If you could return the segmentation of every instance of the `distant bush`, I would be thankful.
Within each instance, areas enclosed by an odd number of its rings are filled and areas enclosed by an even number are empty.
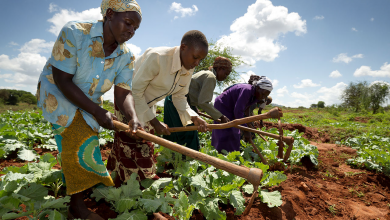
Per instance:
[[[325,106],[325,102],[323,101],[318,101],[318,105],[317,103],[318,108],[324,108]]]
[[[23,94],[20,98],[19,101],[22,102],[30,104],[36,104],[37,102],[37,98],[33,95],[30,93],[25,93],[27,94]]]
[[[10,105],[16,105],[20,102],[24,102],[30,104],[36,104],[37,102],[37,100],[35,96],[29,92],[21,90],[14,90],[4,89],[0,89],[0,104],[2,101],[2,103]]]
[[[16,95],[11,94],[8,100],[7,99],[7,104],[12,105],[17,105],[19,101],[19,97]]]

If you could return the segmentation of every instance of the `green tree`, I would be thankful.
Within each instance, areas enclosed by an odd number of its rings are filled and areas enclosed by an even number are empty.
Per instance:
[[[320,108],[324,108],[325,106],[325,102],[323,101],[318,101],[317,105],[319,109]]]
[[[209,67],[213,65],[215,58],[219,56],[225,57],[230,59],[232,63],[232,71],[226,79],[222,82],[217,81],[217,86],[221,89],[225,86],[233,84],[237,82],[239,78],[239,74],[236,70],[237,67],[245,63],[241,58],[240,56],[236,56],[232,54],[232,51],[230,47],[225,47],[224,45],[218,44],[217,44],[211,40],[209,40],[209,49],[208,54],[200,63],[195,69],[194,73],[204,70],[208,70]]]
[[[30,104],[35,104],[37,103],[37,99],[33,94],[29,93],[27,93],[23,94],[20,98],[19,101],[22,102]]]
[[[7,104],[12,105],[17,105],[17,104],[19,101],[19,96],[13,94],[12,93],[7,101]]]
[[[311,104],[310,108],[317,108],[317,104]]]
[[[0,92],[0,98],[4,103],[8,101],[7,100],[9,99],[10,94],[8,90],[6,89],[1,89]]]
[[[370,101],[373,112],[373,114],[376,114],[378,111],[382,103],[383,105],[389,98],[390,90],[390,86],[388,83],[380,82],[376,82],[368,87]]]
[[[368,108],[370,104],[370,100],[368,96],[368,83],[365,81],[361,82],[355,82],[357,83],[352,82],[345,88],[341,96],[341,98],[343,101],[343,105],[347,106],[348,107],[354,108],[356,112],[360,111],[362,107],[366,109]]]

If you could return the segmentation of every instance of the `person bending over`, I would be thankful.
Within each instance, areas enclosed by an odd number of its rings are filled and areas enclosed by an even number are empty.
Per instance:
[[[198,106],[202,109],[215,120],[220,119],[224,123],[229,122],[228,118],[215,108],[211,102],[213,97],[213,93],[216,86],[216,82],[225,80],[232,70],[232,63],[228,58],[222,57],[217,57],[214,62],[213,66],[209,67],[209,70],[200,71],[192,76],[189,92],[187,96],[187,100],[193,110],[198,113]],[[199,139],[197,131],[189,131],[185,132],[172,133],[171,135],[164,135],[164,138],[171,141],[190,148],[194,150],[199,150]],[[180,117],[172,101],[172,96],[165,97],[164,110],[164,122],[170,127],[181,127],[183,126],[180,120]]]
[[[222,94],[217,97],[213,106],[217,109],[223,114],[227,116],[231,120],[240,119],[244,117],[244,111],[250,106],[264,99],[269,95],[272,90],[272,84],[268,79],[264,78],[263,80],[259,81],[254,85],[244,84],[237,84],[224,91]],[[223,129],[214,129],[212,132],[212,145],[220,152],[225,149],[227,152],[238,151],[240,150],[240,135],[241,131],[237,128],[233,128]],[[244,137],[245,141],[249,141],[251,138],[250,132],[244,131]],[[243,126],[247,126],[245,123]],[[216,124],[219,123],[215,121]]]
[[[196,30],[192,30],[184,34],[180,46],[172,47],[160,47],[147,49],[144,54],[137,58],[134,63],[134,76],[132,84],[132,88],[137,116],[147,132],[165,135],[170,135],[167,125],[157,120],[156,115],[156,103],[168,96],[172,95],[172,102],[179,115],[182,127],[193,123],[199,126],[199,131],[203,132],[206,131],[207,123],[199,117],[197,113],[191,109],[187,102],[186,95],[189,89],[192,74],[195,68],[208,53],[208,43],[206,38],[202,32]],[[153,159],[154,149],[154,144],[150,142],[141,142],[128,138],[124,132],[117,132],[115,136],[114,147],[109,158],[108,164],[117,172],[120,181],[126,181],[133,172],[138,173],[140,180],[147,179],[156,179],[160,178],[156,174],[156,166]],[[116,111],[119,118],[122,118],[118,111]]]
[[[37,92],[38,105],[42,110],[43,117],[52,124],[52,128],[59,152],[57,156],[62,168],[63,178],[66,183],[66,193],[71,196],[68,218],[95,219],[104,219],[89,210],[83,200],[85,190],[101,183],[107,186],[113,186],[114,184],[102,160],[99,145],[98,134],[102,127],[109,129],[114,129],[112,119],[116,117],[106,110],[100,107],[103,101],[102,97],[115,83],[115,96],[118,106],[124,113],[133,131],[141,126],[135,112],[133,98],[130,88],[133,73],[133,69],[130,65],[133,56],[125,42],[132,38],[139,27],[142,19],[140,7],[135,0],[103,0],[101,4],[101,10],[104,20],[98,21],[70,21],[62,28],[54,45],[50,59],[46,63],[38,81]]]

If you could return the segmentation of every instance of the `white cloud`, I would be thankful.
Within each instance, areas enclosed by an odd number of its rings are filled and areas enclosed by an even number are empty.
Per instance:
[[[321,16],[318,15],[316,16],[312,19],[317,20],[323,20],[324,18],[325,17],[321,15]]]
[[[318,103],[318,101],[324,101],[326,105],[338,104],[341,102],[340,97],[340,96],[343,91],[347,86],[348,85],[343,82],[339,82],[334,86],[329,88],[327,87],[321,87],[320,89],[313,93],[303,93],[293,92],[290,94],[287,92],[280,89],[277,91],[279,97],[279,90],[280,90],[280,94],[283,94],[288,96],[289,101],[284,103],[282,102],[278,102],[278,104],[294,107],[302,106],[309,107],[311,104]]]
[[[59,10],[59,7],[55,4],[54,3],[50,3],[49,6],[49,12],[52,13]]]
[[[315,87],[320,86],[320,84],[317,84],[313,83],[311,79],[303,79],[305,80],[301,80],[301,83],[297,85],[294,84],[293,87],[296,88],[300,88]]]
[[[287,8],[283,6],[274,6],[270,0],[257,0],[255,3],[249,6],[246,13],[242,16],[236,19],[230,27],[232,32],[229,36],[224,35],[216,42],[223,46],[225,45],[231,47],[234,54],[240,55],[244,60],[250,64],[254,64],[258,60],[273,61],[281,51],[287,48],[278,42],[278,37],[289,32],[294,32],[297,36],[307,33],[306,20],[302,20],[299,14],[295,12],[289,13]]]
[[[249,80],[251,75],[258,75],[255,73],[251,70],[250,70],[247,72],[239,75],[240,77],[241,78],[237,81],[240,83],[247,83]],[[271,82],[273,86],[274,89],[278,84],[279,82],[279,80],[275,79],[274,80],[270,79],[267,75],[267,77]]]
[[[277,95],[277,96],[282,97],[283,97],[289,93],[287,89],[287,86],[285,86],[281,88],[276,91]]]
[[[372,18],[369,20],[373,22],[374,20],[374,18]]]
[[[367,66],[362,66],[355,71],[354,74],[355,77],[365,76],[380,77],[390,77],[390,64],[387,63],[387,62],[382,65],[380,69],[381,70],[371,70],[371,67]]]
[[[355,32],[359,32],[358,31],[357,29],[353,27],[351,30]]]
[[[0,74],[0,79],[9,78],[13,77],[12,76],[12,74]]]
[[[17,57],[10,59],[9,56],[5,55],[4,54],[0,55],[0,69],[13,71],[19,73],[31,76],[38,76],[42,70],[44,65],[46,62],[46,58],[40,55],[41,54],[27,53],[21,52]]]
[[[192,5],[192,8],[183,8],[181,4],[182,3],[179,3],[173,2],[170,7],[169,11],[173,11],[179,14],[181,14],[181,17],[191,16],[195,15],[198,10],[198,7],[196,5]],[[174,19],[180,18],[179,17],[179,16],[175,16]]]
[[[4,80],[5,82],[19,84],[19,86],[23,84],[28,85],[37,85],[39,77],[37,76],[33,76],[25,74],[19,72],[15,72],[17,73],[13,74],[12,78],[6,79]],[[42,71],[42,70],[43,69],[39,70]]]
[[[8,89],[13,90],[17,90],[20,88],[14,87],[9,87],[5,86],[7,87],[1,86],[0,85],[0,89]]]
[[[114,87],[116,86],[112,86],[112,88],[103,95],[103,99],[106,100],[110,100],[108,101],[114,102]]]
[[[39,54],[41,52],[50,52],[54,43],[52,42],[47,42],[41,39],[33,39],[23,45],[19,50],[20,52],[17,57],[11,58],[7,55],[3,54],[0,55],[0,70],[4,70],[12,72],[12,74],[6,74],[0,75],[0,78],[3,78],[5,82],[11,83],[31,85],[36,85],[39,76],[47,60],[47,58]]]
[[[329,76],[329,77],[334,78],[338,78],[342,76],[342,74],[337,70],[333,71],[332,71],[330,75]]]
[[[47,52],[51,52],[52,48],[53,48],[54,42],[50,41],[51,42],[46,42],[45,40],[41,39],[33,39],[23,45],[20,49],[21,52],[28,53],[36,53]]]
[[[348,63],[352,61],[353,59],[358,58],[363,58],[363,54],[358,54],[351,56],[353,57],[349,57],[348,58],[347,53],[340,53],[338,56],[333,58],[333,62],[341,62]]]
[[[50,26],[49,32],[50,32],[57,36],[62,28],[67,22],[77,20],[97,20],[102,19],[102,16],[100,12],[100,7],[96,8],[94,8],[86,10],[81,12],[77,12],[70,10],[65,9],[61,9],[58,13],[54,14],[52,18],[48,19],[48,22],[52,23],[51,28]]]
[[[340,102],[340,97],[342,93],[347,86],[348,85],[343,82],[339,82],[334,86],[329,88],[325,87],[322,87],[316,92],[321,94],[323,95],[318,96],[318,101],[324,101],[326,105],[330,105],[335,104]]]
[[[141,54],[141,50],[142,52],[141,48],[133,44],[126,42],[127,47],[128,47],[135,57],[138,58]]]
[[[276,80],[271,80],[273,87],[273,88],[277,87],[278,83],[279,85],[279,80],[275,79]]]
[[[375,84],[377,84],[377,83],[382,85],[382,84],[390,86],[390,83],[383,81],[373,81],[369,86],[369,87]]]
[[[251,75],[257,75],[257,74],[250,70],[247,72],[239,75],[240,79],[239,80],[240,83],[247,83]]]
[[[17,42],[12,41],[8,44],[11,46],[18,46],[20,44],[15,43]]]

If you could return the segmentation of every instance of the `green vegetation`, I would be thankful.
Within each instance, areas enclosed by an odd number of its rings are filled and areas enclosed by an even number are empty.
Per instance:
[[[180,219],[189,219],[197,208],[208,219],[226,219],[226,213],[218,208],[222,204],[229,204],[235,208],[235,215],[241,215],[245,208],[244,194],[254,194],[254,187],[242,178],[195,160],[183,159],[181,155],[161,146],[155,146],[158,171],[169,175],[169,178],[161,178],[157,181],[149,180],[138,182],[135,174],[119,188],[109,187],[95,187],[92,196],[99,200],[106,200],[118,214],[117,219],[145,219],[153,213],[160,211]],[[0,216],[4,219],[13,219],[24,216],[33,219],[60,219],[66,217],[66,204],[70,200],[65,195],[61,172],[53,169],[58,160],[50,154],[39,156],[33,148],[57,149],[50,124],[44,120],[39,111],[7,111],[0,115],[0,159],[7,158],[11,155],[17,155],[19,161],[32,161],[21,167],[6,167],[1,171],[0,190]],[[318,128],[321,133],[331,134],[331,141],[345,146],[349,146],[358,150],[357,157],[346,161],[353,166],[361,167],[390,175],[390,117],[389,110],[385,108],[378,114],[358,112],[334,106],[324,108],[308,109],[303,108],[297,109],[284,108],[283,123],[299,123],[312,128]],[[258,138],[253,141],[268,161],[268,165],[261,163],[258,155],[253,152],[252,146],[243,142],[241,152],[219,153],[211,145],[211,132],[200,133],[201,152],[238,165],[262,169],[264,174],[259,189],[259,199],[269,207],[279,207],[282,203],[282,196],[275,188],[270,192],[271,187],[279,185],[288,178],[282,171],[270,171],[270,167],[276,165],[287,168],[287,164],[277,157],[277,140],[267,138],[269,142],[265,142]],[[294,146],[289,159],[290,168],[300,164],[303,157],[307,157],[314,165],[318,165],[318,150],[296,130],[292,131],[285,130],[284,135],[295,137]],[[113,131],[104,130],[99,136],[100,145],[113,141]],[[364,192],[349,188],[350,192],[362,199],[366,198]],[[337,206],[328,204],[328,211],[334,215],[338,214]],[[102,105],[113,113],[114,105],[106,100]],[[337,178],[330,170],[323,173],[324,178]],[[362,174],[365,172],[345,172],[346,177]],[[162,120],[164,108],[158,107],[158,119]],[[266,131],[277,135],[279,130],[272,128]],[[331,150],[328,154],[332,158],[334,155]],[[267,121],[278,122],[273,119]],[[22,210],[21,204],[26,206]]]
[[[241,58],[240,56],[235,56],[232,52],[230,47],[225,47],[225,45],[216,44],[216,43],[211,40],[209,40],[209,50],[207,56],[200,63],[195,69],[195,73],[202,70],[208,70],[209,67],[212,66],[216,57],[220,56],[228,58],[231,60],[233,66],[232,71],[228,77],[222,82],[217,81],[217,86],[221,89],[225,86],[227,86],[236,83],[239,78],[239,74],[236,70],[235,68],[243,64],[244,64],[244,62]]]
[[[346,139],[348,140],[342,142],[342,144],[346,145],[358,150],[358,155],[356,158],[347,160],[347,163],[354,166],[361,167],[379,172],[382,172],[390,177],[390,138],[378,136],[371,133],[367,133],[353,138]]]
[[[382,104],[384,104],[390,97],[390,84],[383,82],[376,82],[369,85],[367,81],[362,82],[356,82],[358,83],[351,82],[348,86],[343,92],[341,98],[344,102],[343,105],[347,107],[352,108],[357,112],[361,110],[368,111],[370,108],[375,115],[380,109]]]
[[[31,219],[65,219],[67,208],[67,204],[71,198],[67,196],[59,198],[48,195],[49,191],[48,187],[53,190],[53,184],[58,188],[53,192],[57,194],[61,184],[62,186],[61,171],[52,169],[57,163],[56,158],[50,154],[46,154],[42,156],[41,155],[39,163],[29,163],[21,167],[6,167],[0,174],[5,174],[0,182],[0,216],[4,219],[14,219],[25,216]],[[25,204],[25,210],[21,205],[21,204]]]
[[[325,102],[323,101],[318,101],[317,106],[319,108],[325,108]]]
[[[334,203],[332,206],[331,204],[328,208],[328,210],[333,214],[331,215],[336,215],[338,211],[336,208],[336,206]]]
[[[158,167],[163,170],[171,163],[174,168],[165,170],[172,178],[161,178],[157,181],[145,180],[140,183],[136,179],[136,174],[132,175],[131,179],[119,188],[109,187],[97,187],[92,194],[98,200],[105,199],[119,215],[117,219],[130,219],[134,218],[145,219],[154,212],[160,211],[180,219],[189,219],[195,209],[199,209],[207,219],[226,219],[226,212],[219,210],[219,204],[231,204],[236,210],[236,215],[240,215],[245,210],[243,192],[250,194],[254,193],[254,187],[244,179],[201,162],[190,160],[183,160],[181,155],[161,146],[156,146],[155,153],[159,154],[158,161]],[[35,161],[20,167],[7,167],[3,169],[0,184],[0,214],[3,219],[11,219],[26,216],[31,219],[60,219],[66,216],[66,204],[70,199],[64,195],[61,171],[52,169],[57,163],[56,158],[49,153],[39,157],[33,147],[44,147],[51,150],[57,149],[49,123],[43,119],[41,114],[34,112],[15,112],[9,111],[1,115],[0,136],[0,158],[6,158],[14,152],[18,152],[18,159],[22,161]],[[268,192],[269,187],[278,185],[288,178],[282,171],[269,171],[269,165],[262,164],[257,154],[253,153],[252,146],[243,144],[242,152],[236,152],[220,154],[211,146],[210,132],[201,134],[200,139],[203,146],[201,152],[238,165],[262,169],[264,173],[259,190],[259,196],[261,201],[271,207],[276,207],[282,205],[282,198],[280,192],[276,191]],[[290,164],[297,164],[303,156],[307,156],[317,165],[318,150],[312,145],[297,132],[284,131],[286,135],[294,136],[296,140],[290,159]],[[256,139],[256,143],[270,164],[281,163],[281,159],[276,158],[276,141],[270,139],[268,144]],[[99,136],[99,143],[113,142],[113,132],[105,130]],[[277,129],[271,129],[270,132],[277,134]],[[54,196],[47,196],[51,190]],[[25,210],[19,205],[25,204]],[[112,104],[106,102],[105,105],[112,106]],[[173,160],[171,154],[175,155]],[[140,185],[145,189],[141,190]]]
[[[28,92],[21,90],[14,90],[4,89],[0,89],[0,103],[3,104],[12,105],[16,105],[21,102],[23,102],[29,104],[36,104],[37,102],[37,100],[35,96],[29,92]]]
[[[366,133],[370,133],[384,137],[390,136],[390,113],[389,108],[382,108],[382,112],[375,114],[369,113],[365,111],[363,112],[355,112],[341,107],[332,106],[321,109],[299,109],[283,108],[283,118],[281,118],[282,123],[297,124],[301,124],[308,127],[317,128],[319,132],[323,134],[327,133],[330,137],[330,143],[338,143],[348,138],[362,135]],[[276,119],[265,120],[277,123]],[[271,108],[267,106],[267,109]]]
[[[57,146],[53,136],[50,124],[44,119],[40,113],[26,111],[24,112],[18,112],[8,111],[5,113],[1,114],[0,123],[0,158],[6,158],[12,152],[17,152],[19,159],[27,161],[33,161],[39,158],[33,148],[35,143],[41,143],[35,147],[52,150],[56,150]]]

